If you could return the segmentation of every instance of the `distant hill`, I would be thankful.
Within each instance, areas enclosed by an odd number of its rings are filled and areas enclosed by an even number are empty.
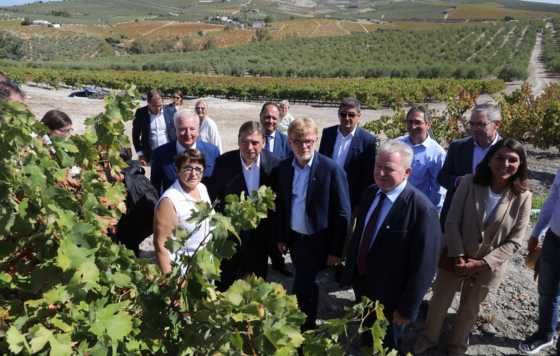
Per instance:
[[[560,6],[556,5],[512,0],[453,0],[449,1],[433,0],[218,0],[66,0],[58,2],[36,3],[18,6],[0,7],[0,16],[39,18],[55,22],[68,23],[111,23],[134,20],[199,20],[218,15],[238,17],[243,20],[262,19],[284,20],[292,18],[304,18],[308,17],[346,19],[425,20],[441,20],[446,16],[451,19],[479,19],[509,16],[516,17],[541,17],[547,14],[560,14]]]

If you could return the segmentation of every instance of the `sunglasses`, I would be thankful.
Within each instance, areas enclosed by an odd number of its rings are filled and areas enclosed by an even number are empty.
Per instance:
[[[342,111],[340,113],[339,111],[339,116],[344,118],[345,117],[354,118],[359,115],[355,112],[350,112]]]

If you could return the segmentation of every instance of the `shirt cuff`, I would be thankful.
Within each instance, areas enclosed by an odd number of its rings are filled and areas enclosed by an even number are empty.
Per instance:
[[[138,157],[143,156],[143,151],[137,151],[137,153]]]

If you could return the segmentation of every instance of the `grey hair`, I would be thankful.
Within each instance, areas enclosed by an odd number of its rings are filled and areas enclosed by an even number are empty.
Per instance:
[[[411,168],[413,157],[413,152],[409,145],[405,143],[395,139],[383,143],[377,152],[377,158],[382,152],[389,153],[399,153],[402,159],[403,164],[405,168]]]
[[[238,139],[240,139],[249,135],[254,134],[252,133],[257,132],[260,134],[264,137],[262,125],[257,121],[247,121],[240,126],[238,134]]]
[[[173,120],[175,127],[178,127],[178,123],[180,119],[187,118],[193,119],[196,122],[198,127],[200,124],[200,119],[195,115],[188,110],[186,109],[181,109],[174,114]]]
[[[162,98],[161,92],[159,90],[155,89],[152,89],[148,91],[147,96],[147,102],[153,101],[151,100],[157,98]]]
[[[359,114],[361,111],[361,104],[359,100],[355,98],[351,97],[348,97],[343,99],[339,105],[339,109],[337,110],[341,111],[343,109],[353,109],[354,107]]]
[[[289,105],[289,101],[285,99],[281,101],[280,100],[280,105]]]
[[[291,122],[288,128],[288,137],[291,138],[299,137],[304,135],[306,130],[310,130],[316,135],[318,135],[318,128],[314,120],[310,118],[305,117],[303,118],[297,118]]]
[[[486,103],[479,104],[475,106],[472,110],[471,114],[471,118],[481,113],[486,113],[489,121],[494,122],[501,121],[501,114],[500,110],[498,106],[490,102],[484,102]]]

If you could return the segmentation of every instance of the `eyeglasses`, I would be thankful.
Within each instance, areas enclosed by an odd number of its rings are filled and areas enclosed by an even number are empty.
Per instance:
[[[193,172],[199,175],[200,175],[203,173],[204,169],[202,167],[196,166],[192,166],[188,165],[181,168],[180,171],[184,173],[193,173]]]
[[[493,122],[475,122],[469,121],[468,124],[471,128],[485,128],[490,124]]]
[[[315,142],[315,140],[314,139],[310,139],[304,140],[295,139],[291,141],[298,146],[309,146],[314,144]]]
[[[353,112],[340,111],[338,115],[343,118],[345,117],[354,118],[359,115],[357,114],[359,113]]]

